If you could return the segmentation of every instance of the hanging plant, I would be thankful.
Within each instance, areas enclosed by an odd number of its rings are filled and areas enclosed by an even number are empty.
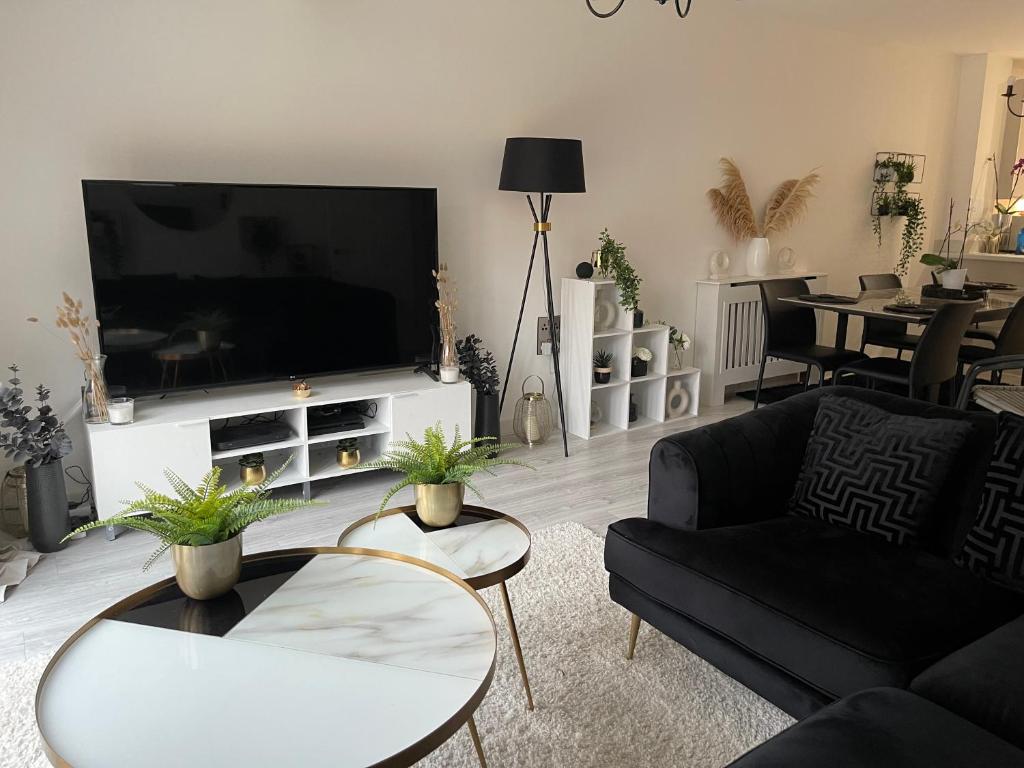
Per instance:
[[[922,200],[906,191],[906,186],[914,181],[917,171],[916,163],[912,160],[900,160],[893,156],[880,160],[876,160],[873,181],[872,208],[872,229],[880,249],[883,237],[881,221],[883,217],[905,219],[901,240],[900,254],[894,271],[897,275],[905,276],[910,264],[924,248],[926,213]]]
[[[599,235],[600,245],[600,256],[603,273],[611,277],[615,282],[620,294],[620,303],[623,308],[630,311],[637,312],[639,305],[639,288],[642,280],[626,257],[626,246],[612,238],[606,227]]]

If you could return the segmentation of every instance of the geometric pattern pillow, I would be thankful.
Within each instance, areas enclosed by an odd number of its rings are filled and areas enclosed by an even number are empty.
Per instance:
[[[988,577],[1019,589],[1024,589],[1024,419],[1004,411],[999,418],[999,427],[993,456],[988,468],[977,518],[956,561],[961,565],[980,575]]]
[[[826,396],[821,399],[805,454],[802,468],[789,508],[790,513],[818,519],[882,538],[893,544],[906,544],[918,540],[927,526],[947,474],[971,429],[967,422],[896,415],[866,403],[849,398]]]

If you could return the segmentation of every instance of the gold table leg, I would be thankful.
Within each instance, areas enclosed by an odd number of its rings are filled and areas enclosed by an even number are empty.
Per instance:
[[[631,617],[629,632],[628,646],[626,656],[627,660],[632,660],[633,658],[639,630],[641,624],[641,620],[639,616],[634,613]]]
[[[510,633],[524,686],[527,699],[527,706],[528,710],[533,711],[534,707],[533,699],[522,650],[505,581],[500,582],[502,598],[509,626]]]
[[[487,764],[478,732],[476,726],[474,718],[471,716],[467,722],[467,725],[477,754],[481,768],[487,768]]]

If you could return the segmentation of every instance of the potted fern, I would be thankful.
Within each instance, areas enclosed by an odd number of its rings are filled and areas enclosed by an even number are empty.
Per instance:
[[[145,571],[169,548],[175,567],[175,576],[181,591],[193,599],[206,600],[221,596],[232,589],[240,577],[242,550],[242,533],[249,525],[281,513],[308,506],[313,503],[298,499],[269,499],[269,487],[290,463],[290,458],[282,467],[254,487],[243,487],[229,492],[227,486],[220,484],[221,468],[216,466],[205,474],[197,487],[193,488],[169,469],[163,472],[177,498],[162,494],[141,483],[136,483],[144,495],[142,499],[132,502],[118,515],[81,526],[64,539],[96,528],[116,525],[150,533],[160,540],[160,545],[142,567]]]
[[[722,187],[709,190],[707,194],[713,211],[720,225],[738,243],[747,242],[747,273],[752,276],[763,276],[768,274],[770,251],[770,238],[791,228],[805,213],[813,188],[820,180],[819,174],[813,172],[800,179],[792,179],[782,182],[771,195],[761,222],[757,220],[742,174],[734,162],[726,157],[720,160],[723,177]]]
[[[513,465],[533,468],[517,459],[501,458],[498,454],[511,448],[512,444],[495,443],[491,437],[479,437],[463,440],[457,425],[453,441],[448,445],[440,423],[426,429],[422,443],[407,435],[408,440],[393,442],[381,457],[364,465],[369,468],[390,470],[401,473],[405,476],[387,491],[379,507],[379,512],[383,511],[393,496],[405,487],[413,485],[417,515],[424,524],[431,527],[442,527],[452,524],[461,512],[467,486],[479,497],[482,496],[469,479],[480,471],[493,474],[492,468],[501,465]]]
[[[597,384],[606,384],[610,382],[610,378],[613,370],[612,368],[613,354],[606,350],[603,349],[596,351],[593,357],[594,374],[594,382]]]

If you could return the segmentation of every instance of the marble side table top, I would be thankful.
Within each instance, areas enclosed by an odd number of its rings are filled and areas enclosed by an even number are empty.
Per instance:
[[[433,566],[395,553],[327,547],[263,553],[244,557],[241,581],[231,593],[210,602],[186,599],[169,578],[109,608],[72,636],[54,656],[37,689],[36,716],[48,758],[56,766],[125,766],[219,768],[234,766],[410,766],[444,742],[471,717],[492,681],[496,649],[495,630],[490,612],[470,585]]]
[[[430,528],[418,520],[414,504],[387,510],[378,515],[369,515],[357,521],[344,530],[337,541],[339,546],[390,551],[427,561],[456,575],[478,590],[506,580],[520,571],[529,560],[531,541],[528,529],[515,518],[487,508],[467,504],[454,524],[444,528]]]

